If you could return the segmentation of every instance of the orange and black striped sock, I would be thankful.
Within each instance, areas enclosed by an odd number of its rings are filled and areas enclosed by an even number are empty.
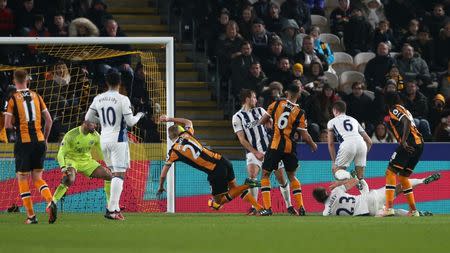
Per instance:
[[[249,189],[249,186],[247,185],[239,185],[241,186],[234,187],[230,189],[229,190],[225,195],[225,196],[227,200],[225,203],[229,202],[238,196],[242,194],[245,190]]]
[[[416,207],[414,195],[411,184],[408,178],[400,175],[399,178],[405,198],[406,198],[409,205],[411,211],[417,210],[416,209]]]
[[[33,205],[31,197],[31,193],[29,187],[28,179],[24,180],[20,180],[19,178],[18,183],[20,195],[22,199],[23,205],[25,207],[28,217],[32,217],[35,216],[34,210],[33,209]]]
[[[301,185],[299,180],[295,178],[292,182],[291,180],[291,189],[293,193],[295,201],[295,208],[298,209],[303,206],[303,202]]]
[[[268,178],[262,178],[261,181],[261,191],[263,199],[263,204],[265,209],[267,209],[271,208],[271,192],[270,179]]]
[[[255,209],[259,211],[260,210],[263,208],[256,200],[251,193],[247,190],[245,190],[241,195],[240,197],[246,202],[251,204]]]
[[[395,194],[396,184],[396,174],[390,170],[388,169],[386,172],[386,184],[385,188],[386,196],[386,205],[385,203],[386,208],[393,208],[393,203]]]
[[[38,179],[34,181],[35,186],[39,191],[41,195],[45,200],[48,203],[52,201],[53,197],[51,192],[46,182],[42,179]]]

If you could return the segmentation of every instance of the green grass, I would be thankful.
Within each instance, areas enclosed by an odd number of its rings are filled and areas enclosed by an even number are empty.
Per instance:
[[[283,216],[261,217],[249,217],[241,215],[207,214],[126,214],[127,221],[112,221],[104,219],[101,214],[63,214],[54,225],[47,224],[45,215],[40,214],[40,223],[36,225],[23,225],[24,214],[0,214],[0,252],[42,252],[49,253],[53,252],[64,253],[75,252],[80,253],[125,252],[190,252],[194,253],[209,252],[213,253],[260,252],[268,253],[277,252],[301,252],[305,253],[322,252],[332,253],[339,252],[381,252],[385,253],[400,252],[450,252],[450,216],[440,216],[413,218],[405,217],[376,218],[372,217],[325,217],[315,216],[299,217]]]

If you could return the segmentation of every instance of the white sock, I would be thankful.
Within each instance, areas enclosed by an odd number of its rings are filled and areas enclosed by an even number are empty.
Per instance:
[[[370,189],[369,188],[368,184],[367,183],[364,179],[360,179],[359,182],[360,182],[362,186],[362,190],[359,192],[364,193],[368,193]]]
[[[413,189],[415,187],[418,185],[423,184],[423,180],[425,179],[418,179],[412,178],[414,179],[409,179],[409,180]]]
[[[348,171],[341,169],[340,169],[336,171],[334,175],[337,180],[341,180],[350,179],[351,177],[350,173]]]
[[[290,187],[288,183],[287,182],[285,187],[281,186],[279,188],[285,202],[287,208],[291,206],[292,206],[290,192]]]
[[[111,212],[116,211],[120,211],[119,204],[120,199],[123,188],[123,179],[118,177],[113,177],[111,181],[111,185],[110,200],[108,204],[108,210]]]
[[[395,209],[395,216],[407,216],[409,211],[408,211],[404,209]]]

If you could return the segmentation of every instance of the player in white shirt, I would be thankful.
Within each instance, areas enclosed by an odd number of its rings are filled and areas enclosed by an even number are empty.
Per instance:
[[[234,131],[238,137],[241,144],[247,150],[246,159],[248,176],[252,179],[256,180],[263,162],[264,156],[270,144],[269,136],[264,126],[257,124],[259,120],[266,112],[262,107],[256,107],[257,100],[255,91],[247,89],[241,89],[240,96],[242,107],[232,118],[232,123]],[[284,167],[282,162],[279,163],[279,169],[275,171],[275,175],[280,185],[280,190],[286,205],[288,213],[295,215],[299,215],[293,206],[292,206],[290,194],[290,187],[284,175]],[[258,197],[258,188],[257,187],[249,189],[250,192],[257,201]],[[256,209],[252,207],[247,214],[256,214]]]
[[[119,89],[121,82],[121,74],[116,70],[111,68],[106,75],[106,82],[108,86],[108,91],[100,94],[95,97],[84,119],[92,122],[96,121],[100,121],[101,127],[101,131],[100,142],[106,165],[113,171],[113,177],[111,181],[111,187],[110,200],[107,207],[107,211],[104,218],[122,220],[125,219],[120,211],[119,202],[123,187],[123,182],[126,171],[130,165],[130,155],[127,136],[127,126],[132,127],[146,114],[139,112],[134,117],[129,98],[119,93]]]
[[[313,197],[320,203],[324,204],[323,216],[349,216],[347,215],[358,216],[364,215],[373,216],[377,216],[382,211],[386,199],[385,192],[385,187],[369,191],[368,187],[364,187],[360,191],[361,195],[352,195],[346,192],[359,183],[359,180],[355,178],[334,182],[329,188],[331,192],[329,192],[323,187],[318,187],[313,190]],[[421,184],[427,184],[440,179],[440,173],[430,175],[426,178],[418,179],[409,179],[413,188]],[[394,213],[398,216],[408,216],[409,211],[402,209],[396,209]],[[395,192],[395,196],[403,191],[400,184],[398,184]],[[422,215],[432,215],[428,212],[422,212]]]
[[[366,155],[372,144],[370,137],[366,133],[357,120],[350,116],[346,115],[346,104],[342,101],[338,101],[333,104],[332,110],[334,118],[329,121],[327,125],[328,133],[328,147],[332,163],[332,173],[337,180],[342,180],[351,178],[350,173],[345,170],[354,161],[356,173],[361,182],[360,187],[363,185],[367,186],[367,183],[363,180],[364,170],[366,163]],[[338,152],[336,156],[336,153],[334,143],[334,138],[335,136],[340,144]]]

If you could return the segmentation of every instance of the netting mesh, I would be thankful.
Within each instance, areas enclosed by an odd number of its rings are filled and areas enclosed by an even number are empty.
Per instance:
[[[39,93],[43,98],[53,119],[54,123],[49,141],[55,143],[49,145],[45,164],[44,178],[53,191],[60,182],[61,176],[56,159],[59,144],[65,132],[80,125],[83,121],[87,110],[94,97],[106,89],[104,81],[97,71],[97,65],[104,60],[116,59],[125,56],[131,57],[131,65],[134,70],[127,84],[121,87],[121,92],[129,96],[135,111],[146,111],[148,116],[131,129],[128,134],[130,143],[131,166],[128,171],[120,204],[128,211],[153,212],[165,211],[166,207],[165,201],[156,200],[155,195],[160,172],[166,152],[166,128],[155,123],[157,118],[167,110],[166,99],[166,93],[165,68],[161,68],[165,63],[165,48],[161,44],[150,49],[131,51],[122,51],[110,49],[99,45],[59,45],[53,44],[33,47],[39,55],[46,57],[48,64],[29,66],[0,66],[0,73],[11,76],[12,71],[18,68],[26,68],[30,76],[29,88]],[[80,212],[92,212],[103,211],[106,205],[102,181],[97,179],[88,179],[78,175],[75,183],[60,202],[63,211]],[[1,145],[0,154],[0,211],[8,210],[15,211],[10,207],[21,206],[15,174],[15,165],[13,157],[13,144]],[[33,191],[33,200],[38,211],[43,211],[44,205],[37,191]]]

